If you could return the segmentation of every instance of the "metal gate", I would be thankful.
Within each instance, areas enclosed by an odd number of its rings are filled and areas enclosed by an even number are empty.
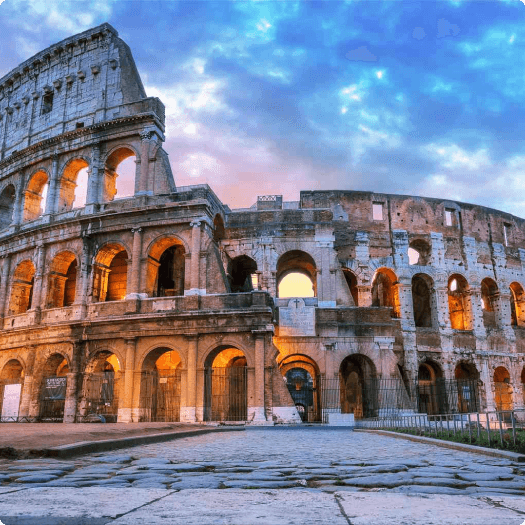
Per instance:
[[[209,368],[205,369],[205,396],[204,421],[247,421],[247,366],[226,368]]]
[[[314,382],[310,379],[308,373],[308,379],[306,377],[296,377],[291,380],[287,377],[287,387],[303,422],[316,422],[321,420],[319,408],[319,393],[318,389],[314,387]]]
[[[439,378],[432,382],[428,381],[418,381],[416,388],[418,404],[418,411],[430,415],[449,413],[464,413],[477,412],[480,406],[479,399],[479,390],[476,380],[447,380]]]
[[[140,397],[141,417],[141,421],[156,422],[180,422],[181,383],[181,369],[174,370],[156,370],[151,372],[145,371],[141,373],[141,393]]]
[[[120,373],[111,371],[99,373],[93,373],[88,375],[85,380],[85,418],[94,415],[102,416],[106,422],[116,422],[118,414],[118,402],[119,394]]]
[[[62,422],[64,417],[65,397],[66,392],[67,378],[62,376],[58,377],[44,377],[40,400],[40,411],[39,420],[49,422]]]

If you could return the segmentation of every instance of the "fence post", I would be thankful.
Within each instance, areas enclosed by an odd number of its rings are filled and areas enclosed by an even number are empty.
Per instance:
[[[516,428],[515,421],[514,412],[511,412],[512,423],[512,427],[513,443],[515,447],[516,445]]]
[[[498,415],[499,425],[500,445],[503,445],[503,441],[502,424],[502,419],[504,416],[504,412],[500,412]]]
[[[479,412],[477,412],[477,432],[478,440],[479,442],[481,438],[480,423],[479,416]]]
[[[487,411],[486,413],[487,429],[488,439],[488,443],[489,447],[491,446],[491,442],[490,427],[489,413]]]
[[[472,437],[471,420],[471,415],[469,412],[468,417],[468,422],[469,440],[470,445],[472,442]]]

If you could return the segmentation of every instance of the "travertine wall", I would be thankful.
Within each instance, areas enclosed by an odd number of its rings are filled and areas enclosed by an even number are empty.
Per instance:
[[[177,418],[187,421],[210,420],[215,397],[224,404],[227,388],[219,392],[211,368],[243,367],[242,396],[230,402],[241,418],[255,424],[299,421],[295,399],[282,378],[295,369],[311,378],[308,418],[323,419],[330,387],[334,411],[352,408],[356,415],[366,415],[365,404],[349,400],[366,381],[389,381],[402,387],[414,411],[425,408],[409,385],[440,381],[474,381],[481,396],[481,408],[523,408],[525,374],[525,222],[515,216],[473,205],[437,199],[346,191],[302,191],[298,202],[283,202],[282,196],[261,196],[251,209],[229,210],[206,185],[177,189],[164,150],[164,109],[159,99],[147,98],[129,50],[111,26],[105,24],[52,46],[15,69],[0,81],[0,284],[0,383],[22,382],[19,416],[46,416],[45,383],[51,376],[68,377],[62,410],[64,421],[78,420],[99,409],[123,422],[153,419],[159,391],[176,398]],[[114,195],[118,164],[131,155],[136,161],[134,196],[123,200]],[[280,281],[295,272],[310,280],[314,296],[295,301],[279,296]],[[79,172],[88,168],[88,197],[85,207],[72,209]],[[111,397],[98,386],[115,382]],[[420,255],[417,264],[408,257],[414,249]],[[449,410],[466,410],[461,400]]]

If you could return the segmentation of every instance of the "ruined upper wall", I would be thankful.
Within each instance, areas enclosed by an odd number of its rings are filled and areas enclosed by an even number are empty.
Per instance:
[[[23,63],[0,79],[0,158],[4,158],[15,151],[19,151],[32,144],[78,128],[139,112],[136,103],[147,97],[128,46],[119,38],[116,30],[108,24],[103,24],[51,46]],[[164,109],[159,100],[154,106],[162,126],[164,118]]]

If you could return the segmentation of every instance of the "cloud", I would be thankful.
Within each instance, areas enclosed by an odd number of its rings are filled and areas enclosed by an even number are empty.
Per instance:
[[[443,18],[438,20],[437,27],[438,32],[437,34],[437,38],[443,38],[449,36],[456,36],[459,34],[460,30],[458,25],[450,23],[450,22]]]
[[[450,170],[462,169],[471,170],[477,170],[489,166],[491,163],[487,150],[482,148],[474,152],[468,152],[460,147],[456,144],[442,145],[434,144],[430,144],[423,147],[423,149],[436,159],[441,167]]]
[[[345,55],[348,60],[355,61],[373,62],[377,61],[377,57],[372,53],[368,50],[366,46],[360,46],[360,47],[350,51]]]

